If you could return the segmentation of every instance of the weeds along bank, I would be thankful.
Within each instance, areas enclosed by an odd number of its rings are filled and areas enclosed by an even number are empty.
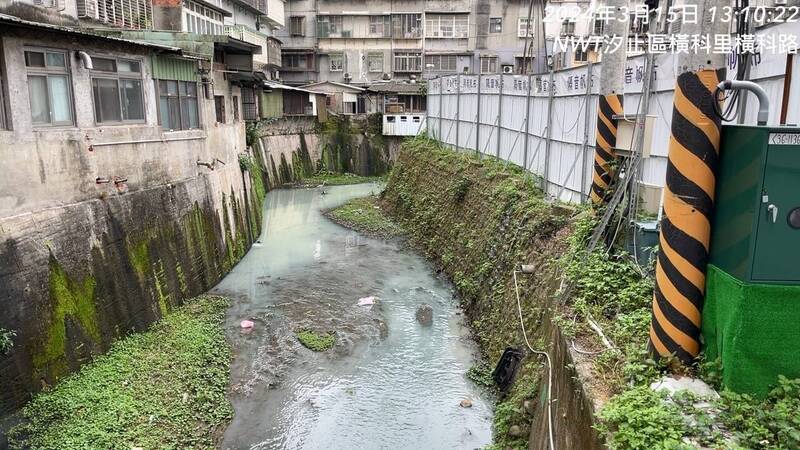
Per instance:
[[[553,430],[556,449],[584,449],[599,448],[598,438],[593,428],[593,407],[575,373],[567,342],[552,319],[557,312],[554,302],[560,281],[558,259],[567,250],[571,219],[574,210],[545,202],[535,180],[524,175],[518,168],[490,159],[483,159],[443,149],[435,141],[419,138],[405,142],[398,161],[390,176],[383,198],[393,214],[405,228],[412,242],[418,246],[451,277],[461,297],[477,340],[490,363],[496,362],[507,346],[525,349],[512,274],[521,263],[535,266],[535,274],[518,276],[522,316],[530,343],[535,349],[549,351],[553,366],[551,391]],[[524,360],[515,383],[503,401],[498,404],[495,417],[495,448],[548,448],[547,369],[541,356],[530,355]]]
[[[25,421],[10,431],[10,449],[49,449],[212,449],[233,414],[226,395],[230,374],[231,349],[225,339],[222,323],[229,302],[226,298],[204,295],[187,301],[184,305],[172,311],[146,332],[129,336],[115,343],[107,354],[100,356],[77,373],[67,378],[53,390],[42,392],[21,411]]]
[[[461,295],[473,330],[491,366],[498,360],[505,347],[527,348],[520,327],[520,311],[532,349],[548,352],[553,365],[551,376],[541,356],[529,353],[510,392],[496,407],[494,425],[496,449],[548,449],[548,400],[551,405],[555,449],[680,450],[709,448],[754,449],[800,449],[800,379],[778,378],[764,399],[725,390],[721,385],[719,362],[702,360],[680,374],[702,379],[717,391],[662,391],[667,362],[655,363],[647,352],[653,285],[649,271],[635,263],[613,238],[625,233],[614,217],[607,235],[591,253],[586,242],[598,223],[596,213],[544,202],[534,182],[512,165],[442,149],[434,140],[418,139],[406,142],[383,195],[385,204],[405,229],[411,240],[450,276]],[[519,274],[520,310],[517,305],[512,272],[521,263],[533,265],[534,275]],[[488,379],[486,368],[474,368],[469,375],[478,382]]]

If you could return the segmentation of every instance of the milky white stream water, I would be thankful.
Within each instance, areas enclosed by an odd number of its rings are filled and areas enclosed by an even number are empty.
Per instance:
[[[264,210],[264,229],[259,241],[214,291],[233,298],[226,325],[235,353],[232,369],[232,401],[236,415],[225,433],[221,449],[466,449],[481,447],[491,442],[491,399],[463,375],[474,362],[476,351],[449,283],[436,275],[429,262],[397,244],[363,237],[329,221],[320,212],[353,198],[381,190],[377,184],[326,187],[327,196],[318,189],[275,190],[267,194]],[[336,332],[336,346],[327,352],[315,353],[301,346],[292,333],[302,327]],[[432,305],[434,312],[433,325],[423,328],[413,316],[420,303]],[[370,307],[356,305],[360,296],[377,295],[380,304]],[[255,321],[253,332],[243,333],[238,326],[241,319]],[[461,408],[458,403],[465,397],[473,401],[473,408]]]

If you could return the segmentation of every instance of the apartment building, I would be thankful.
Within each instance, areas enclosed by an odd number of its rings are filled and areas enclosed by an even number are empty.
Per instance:
[[[280,76],[288,84],[303,84],[321,81],[366,85],[392,80],[420,80],[448,73],[521,73],[525,61],[530,69],[534,66],[529,59],[525,60],[525,48],[539,33],[534,32],[533,20],[529,20],[530,1],[518,0],[491,1],[487,0],[382,0],[374,1],[288,0],[285,7],[285,28],[275,33],[283,42],[283,62]],[[592,18],[583,17],[546,23],[544,32],[551,47],[554,38],[562,34],[588,35],[599,30],[593,28]],[[593,2],[567,2],[555,3],[558,9],[583,12],[594,6]],[[563,57],[558,63],[579,64],[591,60],[595,56],[581,53],[565,61]]]

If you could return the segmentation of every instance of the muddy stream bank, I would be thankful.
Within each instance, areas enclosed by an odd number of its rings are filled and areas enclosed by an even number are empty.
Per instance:
[[[226,318],[226,328],[234,353],[230,396],[236,413],[222,440],[221,449],[380,449],[433,449],[476,448],[491,443],[491,399],[464,376],[477,355],[450,283],[436,275],[428,261],[397,244],[364,237],[329,221],[320,212],[382,188],[377,183],[325,188],[326,195],[319,189],[284,189],[268,192],[264,205],[264,229],[257,243],[212,292],[229,296],[234,300]],[[334,348],[317,354],[299,344],[294,333],[302,329],[336,333]],[[413,317],[422,302],[433,306],[433,325],[424,328]],[[374,306],[357,306],[359,297],[376,296],[380,301]],[[244,333],[239,324],[246,318],[256,323],[252,330]],[[473,408],[462,408],[458,403],[465,398],[472,400]]]

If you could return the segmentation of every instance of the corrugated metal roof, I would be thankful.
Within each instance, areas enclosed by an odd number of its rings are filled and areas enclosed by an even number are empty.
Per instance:
[[[415,83],[391,81],[386,82],[377,82],[368,87],[367,91],[379,93],[394,93],[414,95],[424,95],[422,90],[425,84],[419,82]]]
[[[330,84],[336,86],[342,87],[343,88],[352,89],[356,91],[364,91],[365,89],[356,86],[338,82],[332,81],[320,81],[318,82],[310,83],[303,86],[303,87],[320,86],[318,85]]]
[[[0,13],[0,23],[14,24],[26,27],[51,30],[75,35],[96,38],[105,40],[158,49],[178,53],[182,52],[179,47],[175,47],[141,41],[132,40],[106,36],[75,28],[26,20],[18,17]]]
[[[312,94],[325,94],[324,92],[314,91],[297,87],[290,86],[275,82],[271,81],[264,81],[264,85],[271,88],[275,89],[292,90],[304,92]]]

